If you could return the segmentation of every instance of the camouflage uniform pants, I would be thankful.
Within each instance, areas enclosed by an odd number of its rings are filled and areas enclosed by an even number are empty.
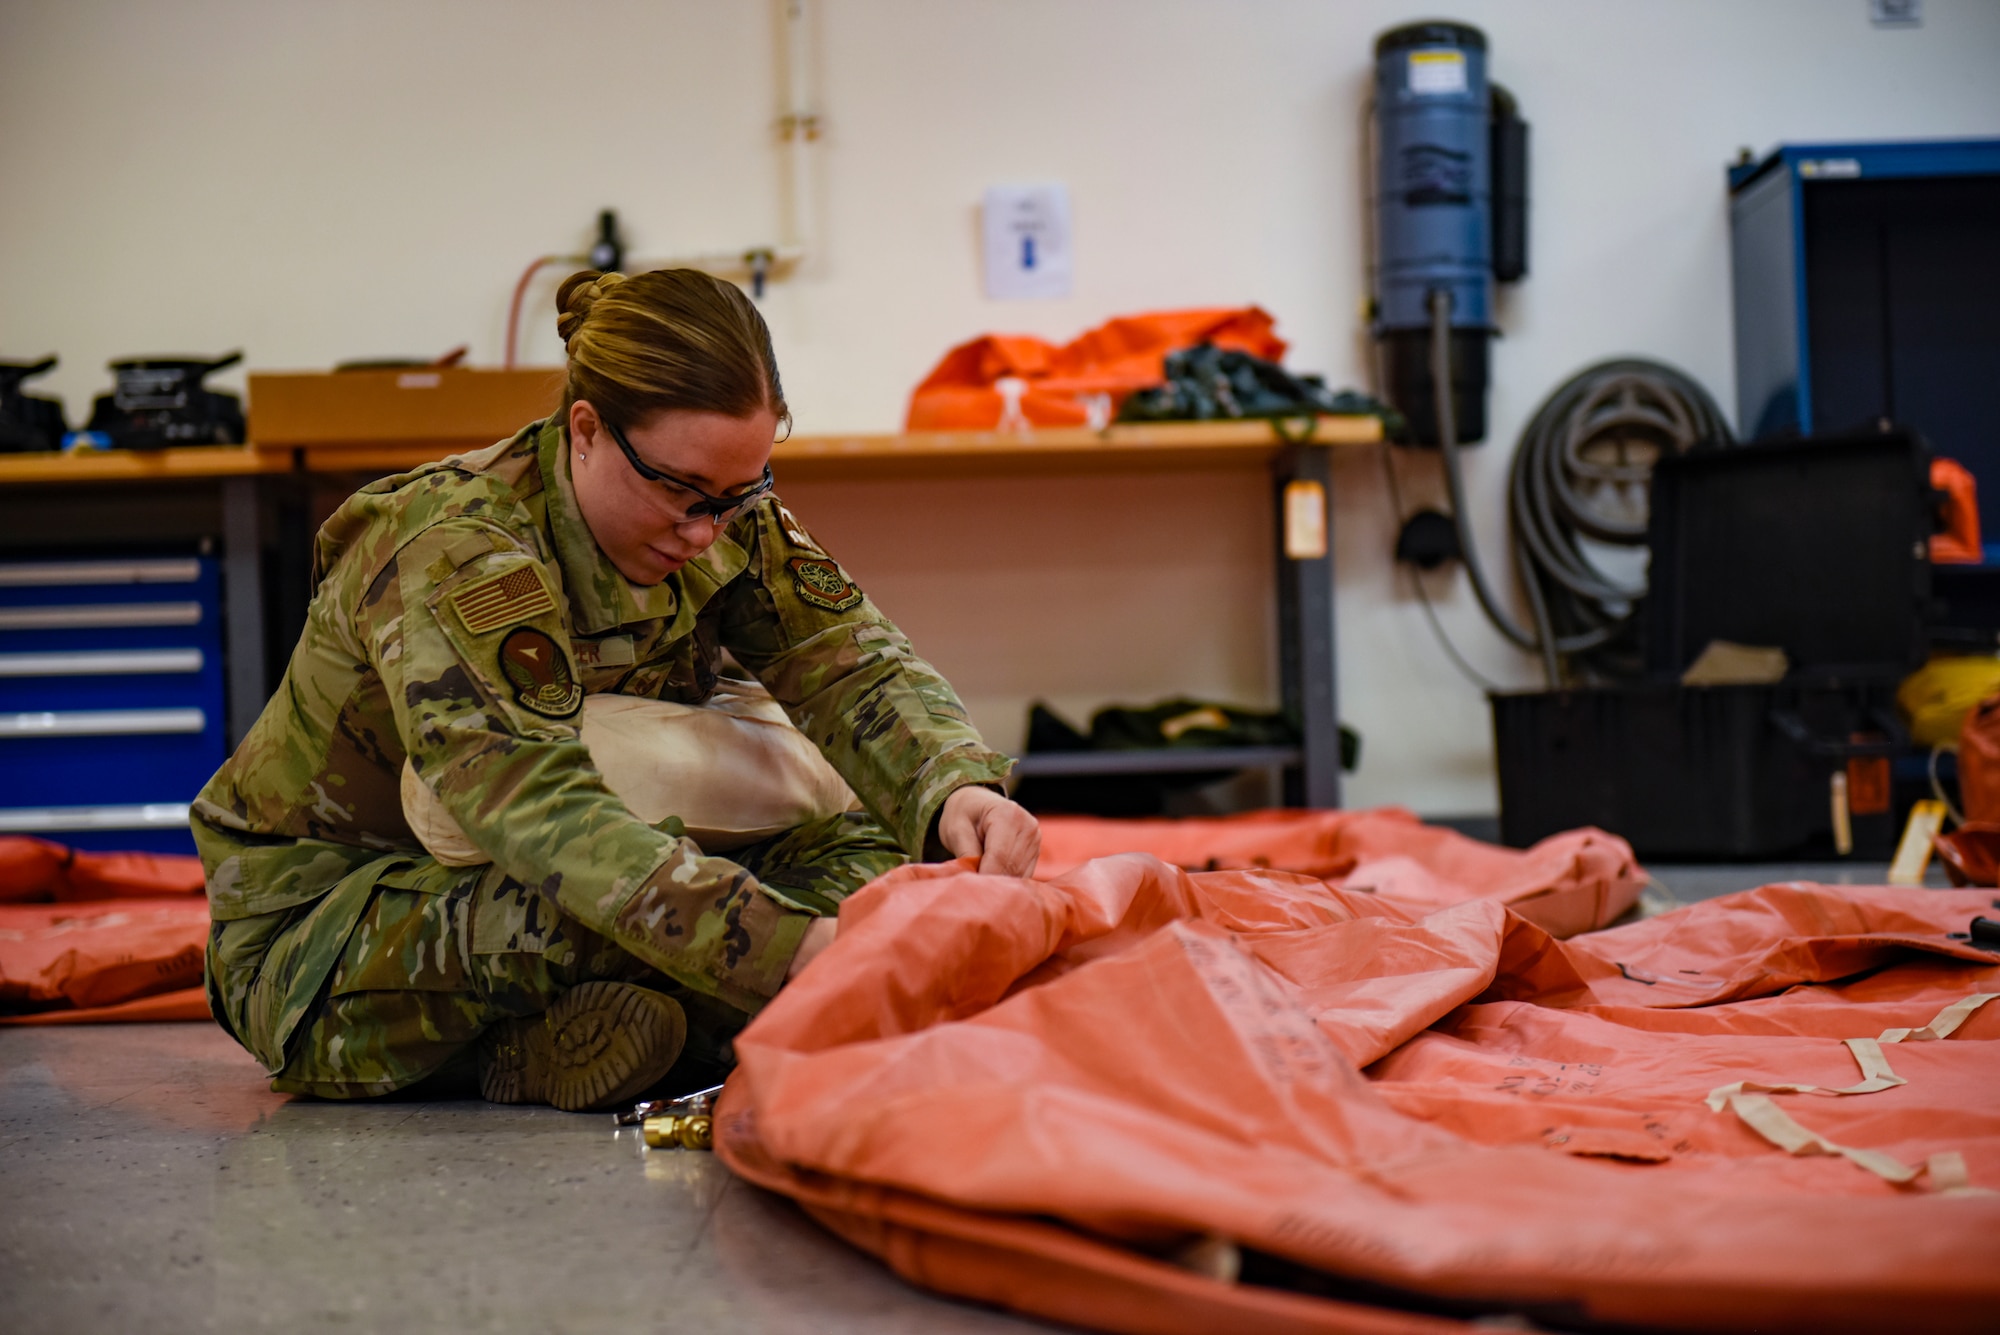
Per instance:
[[[399,875],[397,887],[377,886],[348,938],[323,994],[294,1032],[285,1066],[272,1080],[274,1090],[336,1098],[380,1096],[430,1078],[426,1088],[464,1084],[472,1072],[473,1044],[487,1027],[503,1020],[542,1013],[568,988],[590,980],[632,981],[677,997],[688,1014],[688,1044],[672,1080],[691,1089],[718,1082],[734,1062],[729,1042],[750,1018],[746,1013],[667,979],[604,935],[555,909],[546,897],[491,867],[454,868],[426,860],[415,875]],[[908,860],[889,832],[868,815],[850,813],[817,820],[727,855],[758,877],[808,901],[823,897],[829,912],[861,885]]]

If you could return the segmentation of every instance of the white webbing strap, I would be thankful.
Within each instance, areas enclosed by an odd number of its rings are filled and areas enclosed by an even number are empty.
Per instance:
[[[1956,1150],[1931,1154],[1923,1165],[1912,1168],[1883,1152],[1840,1145],[1800,1125],[1764,1094],[1749,1093],[1733,1095],[1728,1104],[1741,1120],[1772,1144],[1794,1155],[1824,1154],[1840,1157],[1897,1185],[1906,1185],[1927,1174],[1931,1188],[1941,1195],[1991,1195],[2000,1194],[1971,1185],[1964,1156]]]
[[[1964,998],[1943,1010],[1927,1025],[1919,1029],[1900,1028],[1885,1030],[1879,1037],[1879,1042],[1891,1042],[1941,1040],[1947,1038],[1981,1007],[1987,1003],[2000,998],[2000,993],[1987,994],[1974,994]]]
[[[1721,1111],[1733,1097],[1747,1093],[1799,1093],[1832,1096],[1844,1096],[1871,1093],[1907,1083],[1889,1067],[1878,1040],[1868,1039],[1843,1039],[1860,1068],[1864,1080],[1851,1086],[1835,1088],[1804,1084],[1740,1081],[1716,1088],[1706,1098],[1710,1111]]]
[[[1910,1168],[1885,1153],[1839,1145],[1801,1126],[1764,1093],[1738,1093],[1729,1098],[1728,1105],[1744,1123],[1777,1147],[1793,1155],[1821,1154],[1839,1156],[1893,1183],[1904,1184],[1914,1180],[1920,1170]]]
[[[1843,1096],[1872,1093],[1908,1083],[1890,1068],[1880,1044],[1947,1039],[1975,1012],[2000,994],[1975,994],[1950,1005],[1920,1029],[1886,1029],[1878,1039],[1857,1038],[1842,1040],[1861,1068],[1862,1082],[1838,1089],[1811,1085],[1738,1081],[1712,1090],[1705,1101],[1713,1112],[1727,1107],[1768,1142],[1793,1155],[1827,1154],[1842,1157],[1894,1184],[1905,1185],[1928,1173],[1932,1188],[1942,1194],[1995,1194],[1970,1185],[1963,1155],[1955,1151],[1932,1154],[1923,1166],[1913,1168],[1880,1151],[1838,1145],[1800,1125],[1767,1096],[1772,1093],[1797,1093]]]

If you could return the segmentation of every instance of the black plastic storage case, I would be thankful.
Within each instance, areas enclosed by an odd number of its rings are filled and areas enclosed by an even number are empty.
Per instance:
[[[1669,859],[1747,859],[1831,851],[1833,774],[1847,772],[1851,786],[1905,743],[1892,703],[1897,682],[1924,661],[1934,507],[1928,479],[1930,451],[1915,434],[1890,432],[1749,446],[1662,460],[1654,474],[1651,501],[1651,588],[1644,614],[1649,683],[1491,695],[1505,842],[1519,847],[1577,825],[1596,825],[1628,839],[1641,857]],[[1679,675],[1713,639],[1784,648],[1793,670],[1773,685],[1681,686]],[[1894,813],[1864,800],[1851,821],[1857,855],[1886,858],[1895,840]]]

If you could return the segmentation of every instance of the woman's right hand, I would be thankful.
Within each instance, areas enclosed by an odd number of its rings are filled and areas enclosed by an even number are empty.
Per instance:
[[[956,857],[977,857],[980,874],[1022,877],[1032,877],[1038,863],[1041,835],[1036,817],[1004,796],[984,786],[970,785],[953,790],[942,805],[938,823],[938,839]]]

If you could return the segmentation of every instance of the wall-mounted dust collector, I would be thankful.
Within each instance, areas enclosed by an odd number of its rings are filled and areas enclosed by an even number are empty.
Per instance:
[[[1384,393],[1406,416],[1414,444],[1442,443],[1436,387],[1440,370],[1450,387],[1449,406],[1459,443],[1483,440],[1494,283],[1515,281],[1526,274],[1527,130],[1510,95],[1487,78],[1487,43],[1480,29],[1454,22],[1426,21],[1382,33],[1375,44],[1374,259],[1373,328],[1382,348]]]
[[[1459,446],[1484,439],[1495,286],[1527,274],[1528,129],[1511,94],[1488,79],[1488,42],[1479,29],[1453,21],[1427,21],[1391,29],[1376,39],[1371,125],[1373,328],[1381,352],[1381,390],[1408,421],[1403,443],[1437,446],[1451,512],[1403,515],[1395,555],[1420,571],[1460,560],[1482,611],[1505,641],[1539,656],[1550,688],[1581,679],[1625,680],[1639,674],[1637,613],[1647,587],[1612,551],[1646,545],[1648,526],[1644,495],[1654,458],[1733,444],[1728,426],[1702,387],[1672,366],[1622,358],[1589,366],[1553,391],[1526,423],[1510,458],[1507,501],[1512,561],[1529,618],[1519,621],[1485,571],[1471,533]],[[1420,574],[1415,591],[1429,604]]]

